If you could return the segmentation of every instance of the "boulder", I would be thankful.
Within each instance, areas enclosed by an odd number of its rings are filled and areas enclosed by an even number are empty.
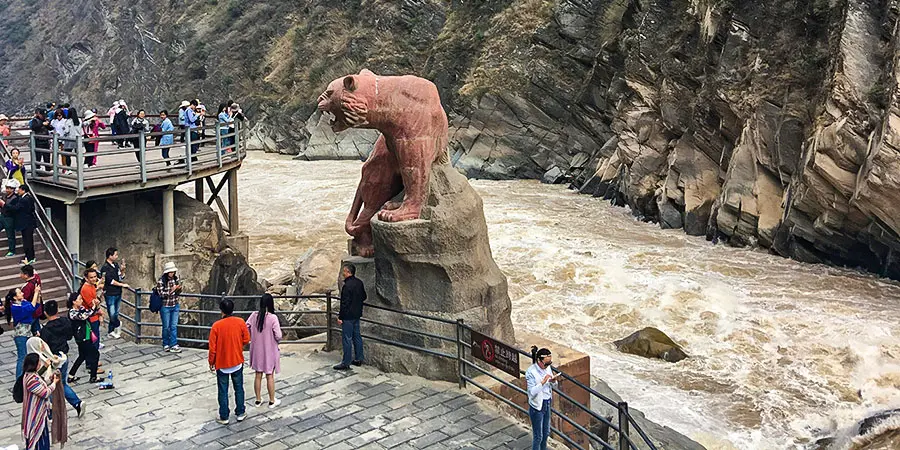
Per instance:
[[[614,342],[615,346],[620,352],[632,354],[649,358],[658,358],[670,362],[677,362],[689,357],[678,344],[677,344],[663,332],[653,327],[647,327],[632,334],[620,340]]]
[[[310,249],[301,256],[294,265],[293,282],[297,289],[299,295],[323,294],[329,291],[335,292],[337,289],[337,277],[334,276],[334,268],[340,263],[339,254],[319,249]]]
[[[563,171],[557,166],[555,166],[546,172],[545,172],[541,179],[541,182],[547,184],[559,184],[563,182],[565,177]]]
[[[506,278],[492,258],[481,198],[462,175],[447,163],[432,166],[427,200],[420,219],[389,223],[374,219],[372,223],[375,251],[374,259],[352,258],[357,267],[357,277],[363,280],[370,292],[368,303],[451,320],[461,319],[478,331],[506,342],[516,342],[510,316],[511,308]],[[433,379],[457,380],[456,360],[438,358],[371,342],[366,343],[367,360],[383,370],[411,374]],[[364,315],[372,320],[449,337],[456,337],[455,326],[367,307]],[[372,326],[374,335],[414,345],[440,350],[452,354],[456,353],[456,344],[376,326]]]

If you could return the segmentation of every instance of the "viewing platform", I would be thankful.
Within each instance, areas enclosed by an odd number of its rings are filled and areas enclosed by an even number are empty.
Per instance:
[[[239,121],[234,122],[234,129],[211,118],[194,130],[201,138],[193,140],[189,130],[178,129],[167,132],[143,132],[136,134],[112,135],[108,128],[100,131],[100,136],[91,138],[65,138],[55,135],[34,135],[28,128],[29,118],[17,118],[7,145],[1,153],[5,164],[12,149],[18,148],[25,165],[29,184],[37,196],[63,203],[66,209],[65,245],[70,252],[78,254],[81,221],[80,205],[85,202],[119,195],[150,191],[160,191],[163,210],[163,253],[174,253],[174,191],[179,185],[193,182],[197,199],[211,206],[215,204],[223,218],[223,228],[231,236],[239,235],[237,172],[246,156]],[[159,139],[171,135],[173,144],[158,146]],[[149,122],[159,121],[158,116],[146,115]],[[131,146],[122,149],[119,144],[126,142]],[[209,196],[205,195],[208,186]]]
[[[336,352],[318,353],[319,346],[296,344],[282,348],[282,373],[276,376],[276,391],[282,402],[277,408],[253,407],[253,372],[245,365],[243,377],[247,403],[247,419],[237,423],[233,415],[228,426],[216,423],[216,376],[208,370],[206,350],[186,349],[180,354],[164,353],[160,345],[139,345],[121,340],[106,340],[101,359],[114,375],[115,390],[100,390],[86,381],[86,368],[81,368],[82,379],[71,386],[86,404],[86,415],[80,419],[67,403],[69,439],[66,449],[219,449],[228,448],[280,450],[285,449],[522,449],[531,447],[531,435],[526,427],[451,383],[427,381],[421,378],[382,373],[365,365],[346,372],[336,372],[330,368],[340,356]],[[0,447],[22,443],[20,420],[22,407],[8,393],[0,399],[0,414],[8,425],[0,428]],[[13,379],[16,359],[11,333],[5,333],[0,339],[3,356],[0,371],[8,379]],[[77,358],[77,349],[71,344],[70,360]],[[229,397],[233,408],[233,394],[230,390]]]

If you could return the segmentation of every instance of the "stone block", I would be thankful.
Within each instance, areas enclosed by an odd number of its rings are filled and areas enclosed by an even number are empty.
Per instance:
[[[244,233],[240,233],[236,235],[225,235],[225,241],[226,245],[231,248],[236,252],[247,257],[249,256],[249,235]]]

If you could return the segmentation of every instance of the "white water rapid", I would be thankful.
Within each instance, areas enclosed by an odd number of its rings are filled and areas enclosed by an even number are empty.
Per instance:
[[[851,425],[871,411],[900,406],[900,284],[855,271],[794,262],[754,249],[732,248],[635,220],[627,209],[613,207],[600,200],[534,181],[471,181],[483,198],[494,257],[509,278],[515,327],[567,344],[592,356],[593,374],[607,381],[630,405],[645,412],[648,418],[671,427],[713,448],[768,449],[801,447],[815,435]],[[354,194],[361,164],[357,162],[297,162],[287,157],[251,153],[240,172],[241,223],[251,238],[251,262],[263,277],[289,270],[298,256],[313,246],[341,252],[347,247],[343,223]],[[684,346],[691,358],[676,364],[619,354],[610,343],[645,326],[656,326]]]

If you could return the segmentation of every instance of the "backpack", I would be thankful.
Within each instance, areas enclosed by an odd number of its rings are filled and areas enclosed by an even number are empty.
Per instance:
[[[150,312],[155,313],[159,313],[162,307],[163,300],[157,289],[152,289],[150,296],[149,308]]]
[[[13,388],[13,398],[15,402],[21,404],[24,400],[24,391],[23,380],[24,374],[18,377]]]

